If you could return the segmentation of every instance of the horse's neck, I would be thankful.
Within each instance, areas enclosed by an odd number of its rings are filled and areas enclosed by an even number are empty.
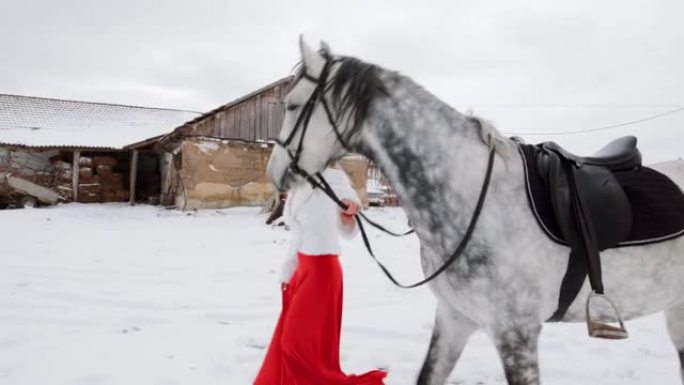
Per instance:
[[[468,118],[447,105],[408,79],[396,77],[388,81],[391,97],[377,100],[367,118],[363,133],[366,153],[378,163],[394,187],[410,220],[422,238],[433,238],[431,244],[440,244],[447,249],[452,246],[439,235],[448,234],[459,235],[464,233],[477,200],[487,164],[488,149],[480,137],[480,132]]]

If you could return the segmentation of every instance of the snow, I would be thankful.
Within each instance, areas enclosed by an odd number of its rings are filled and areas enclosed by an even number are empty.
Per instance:
[[[118,148],[170,132],[184,123],[197,117],[199,113],[188,111],[153,108],[53,99],[0,94],[0,143],[34,146],[69,146]]]
[[[199,147],[200,151],[204,153],[205,154],[210,154],[216,151],[220,148],[218,143],[214,142],[206,141],[202,141],[204,142],[200,142],[197,146]]]
[[[4,235],[0,253],[0,385],[160,384],[250,384],[260,364],[279,310],[280,298],[277,270],[286,250],[287,230],[264,225],[265,216],[253,207],[188,213],[147,206],[69,204],[50,208],[0,211],[0,231]],[[360,238],[343,244],[342,262],[345,273],[345,301],[342,342],[342,368],[351,373],[378,367],[389,367],[388,384],[414,384],[429,341],[435,300],[427,288],[404,290],[393,287],[366,254]],[[668,339],[661,313],[628,323],[631,338],[625,341],[604,341],[588,339],[584,325],[545,324],[540,349],[543,383],[566,385],[588,384],[617,385],[641,384],[680,385],[677,357]],[[456,384],[505,384],[503,373],[491,341],[481,332],[472,338],[449,382]],[[421,279],[416,238],[410,237],[399,240],[373,233],[371,239],[378,252],[403,283]],[[399,230],[407,224],[400,209],[371,209],[369,215]]]
[[[376,194],[380,194],[384,193],[383,188],[379,181],[375,180],[376,179],[369,178],[367,181],[366,185],[366,189],[368,193]]]

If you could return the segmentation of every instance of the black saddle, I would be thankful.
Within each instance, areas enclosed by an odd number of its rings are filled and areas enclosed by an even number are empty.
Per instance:
[[[617,171],[626,171],[633,170],[641,166],[641,154],[637,147],[637,138],[632,136],[626,136],[614,140],[605,146],[592,156],[584,157],[578,156],[568,152],[557,144],[553,142],[546,142],[541,145],[547,150],[555,152],[564,159],[573,163],[578,167],[586,165],[602,167],[614,172]]]
[[[555,216],[563,236],[573,251],[591,253],[614,247],[629,236],[633,221],[631,205],[622,187],[613,172],[635,170],[641,166],[641,155],[636,146],[636,137],[628,136],[614,140],[591,157],[582,157],[569,153],[554,142],[543,143],[536,159],[538,172],[547,186]]]
[[[561,320],[579,292],[587,276],[594,291],[603,295],[600,251],[610,248],[628,245],[643,244],[669,239],[684,234],[684,195],[678,186],[662,174],[641,165],[641,155],[636,145],[636,137],[628,136],[613,141],[592,156],[583,157],[570,153],[555,143],[549,142],[536,145],[520,145],[524,160],[529,200],[536,217],[544,230],[554,240],[570,247],[571,251],[567,270],[562,283],[558,309],[550,320],[555,321]]]

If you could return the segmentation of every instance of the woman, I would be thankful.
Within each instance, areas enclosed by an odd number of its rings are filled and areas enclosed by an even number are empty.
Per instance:
[[[360,375],[346,375],[340,369],[339,352],[343,294],[342,273],[338,257],[340,251],[339,236],[352,237],[358,232],[354,217],[360,210],[360,201],[344,172],[335,168],[328,168],[322,174],[348,208],[343,211],[321,191],[305,184],[296,187],[289,191],[283,214],[292,232],[290,247],[287,258],[281,270],[282,310],[266,356],[254,384],[261,385],[382,385],[386,372],[377,369]]]

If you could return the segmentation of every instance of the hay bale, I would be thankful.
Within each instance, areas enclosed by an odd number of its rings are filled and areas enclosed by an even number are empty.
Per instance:
[[[80,184],[78,190],[78,201],[84,203],[91,203],[102,202],[102,189],[100,184]]]
[[[97,175],[104,176],[108,176],[112,174],[112,166],[110,166],[101,164],[96,166],[96,171]]]
[[[71,163],[59,160],[60,161],[55,161],[53,164],[56,169],[62,171],[70,170],[73,168],[72,167]]]
[[[116,190],[112,190],[104,189],[102,194],[103,198],[103,202],[117,202],[119,201],[117,192]]]
[[[92,167],[93,163],[93,158],[83,156],[79,158],[79,166],[88,168]]]
[[[124,202],[128,201],[130,196],[128,190],[116,190],[117,198],[119,201]]]
[[[113,169],[114,168],[118,165],[118,162],[116,158],[109,156],[94,156],[93,159],[93,165],[96,169],[100,166],[105,166]]]
[[[70,170],[62,170],[59,174],[59,178],[61,182],[68,182],[72,181],[73,175],[72,170],[68,169]]]
[[[93,176],[93,172],[92,168],[86,167],[82,168],[80,168],[79,173],[79,178],[92,178]]]
[[[121,174],[115,173],[108,175],[98,175],[99,182],[102,184],[103,188],[110,190],[123,190],[124,188],[123,178]]]

